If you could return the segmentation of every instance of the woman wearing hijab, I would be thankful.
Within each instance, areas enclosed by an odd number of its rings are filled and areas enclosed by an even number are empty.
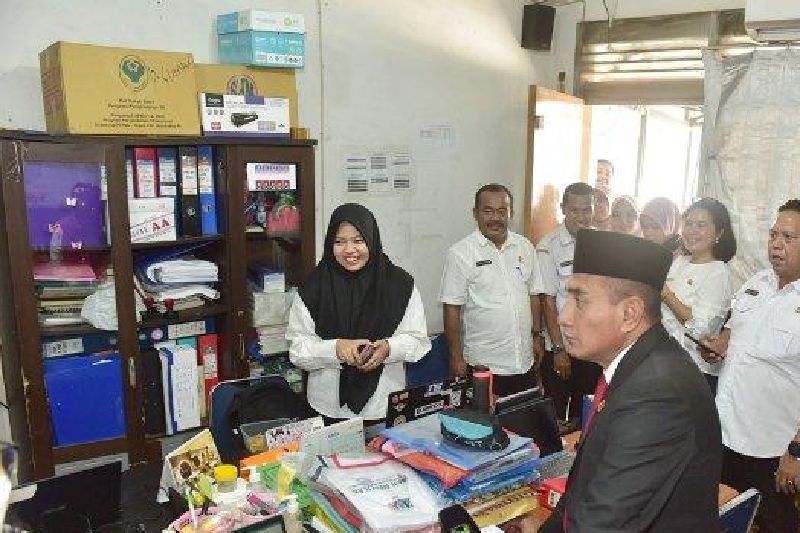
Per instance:
[[[309,404],[327,419],[345,419],[358,416],[371,421],[385,418],[388,393],[405,389],[405,362],[413,362],[422,358],[430,349],[421,297],[410,274],[392,263],[383,251],[378,226],[373,214],[362,205],[349,203],[337,207],[331,216],[325,239],[323,257],[300,289],[292,304],[286,336],[290,343],[290,358],[292,363],[308,372],[307,392]]]
[[[638,236],[639,234],[639,215],[635,200],[630,196],[624,195],[616,198],[612,204],[610,226],[611,231]]]
[[[675,253],[680,249],[681,241],[680,235],[681,229],[681,217],[680,212],[676,204],[666,197],[656,197],[645,204],[639,217],[642,234],[644,238],[663,246]]]

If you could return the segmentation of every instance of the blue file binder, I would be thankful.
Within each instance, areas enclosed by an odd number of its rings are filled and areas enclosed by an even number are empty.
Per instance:
[[[44,360],[44,370],[54,442],[55,446],[64,446],[122,437],[126,435],[126,428],[121,357],[119,353],[108,354],[83,354],[76,356],[48,358]]]
[[[197,163],[201,226],[201,231],[202,235],[216,235],[218,231],[216,201],[216,179],[214,151],[212,146],[208,145],[202,145],[197,147]]]

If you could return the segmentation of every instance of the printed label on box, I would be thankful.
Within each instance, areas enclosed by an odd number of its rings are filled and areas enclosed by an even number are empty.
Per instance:
[[[201,320],[202,321],[196,321],[177,324],[168,325],[168,339],[174,339],[202,335],[206,333],[206,322]]]
[[[169,214],[155,215],[147,218],[141,222],[131,226],[131,243],[159,241],[168,241],[177,239],[174,213]]]
[[[246,168],[246,173],[249,191],[290,190],[296,189],[297,166],[293,164],[265,163],[247,163]]]
[[[75,338],[45,343],[42,346],[44,357],[50,357],[54,356],[78,354],[84,352],[83,340],[80,338]]]

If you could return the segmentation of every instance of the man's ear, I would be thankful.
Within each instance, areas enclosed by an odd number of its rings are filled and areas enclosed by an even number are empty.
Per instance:
[[[628,333],[636,329],[641,323],[645,316],[645,304],[641,297],[635,296],[630,296],[621,301],[622,309],[622,323],[621,327],[624,332]]]

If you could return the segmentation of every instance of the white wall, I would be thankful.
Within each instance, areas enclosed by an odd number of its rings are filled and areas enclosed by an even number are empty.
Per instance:
[[[519,47],[522,5],[513,1],[413,0],[381,2],[370,0],[329,0],[322,12],[324,77],[324,211],[327,215],[342,200],[363,202],[376,212],[389,256],[412,273],[423,295],[430,331],[441,331],[441,309],[436,301],[445,249],[473,229],[471,210],[474,192],[482,184],[495,181],[508,185],[521,204],[524,188],[527,85],[548,81],[550,53],[533,53]],[[417,187],[411,194],[374,196],[342,194],[341,154],[348,145],[384,145],[409,145],[415,155]],[[454,147],[428,151],[420,140],[420,129],[435,124],[451,125],[455,134]]]
[[[375,209],[389,254],[416,277],[424,297],[431,331],[441,330],[440,310],[435,303],[444,249],[473,228],[470,216],[471,196],[479,184],[497,180],[510,186],[520,197],[523,193],[527,85],[549,81],[551,53],[525,51],[518,46],[523,4],[514,0],[395,0],[386,3],[367,0],[225,0],[139,0],[135,2],[119,0],[32,1],[0,0],[3,15],[0,33],[0,128],[44,129],[38,68],[38,52],[57,39],[101,44],[192,52],[197,62],[215,62],[217,58],[212,22],[215,14],[248,7],[304,13],[307,24],[307,67],[297,73],[301,121],[319,140],[317,193],[318,255],[329,214],[336,205],[346,201],[360,201]],[[343,145],[408,145],[415,151],[418,188],[405,195],[371,197],[345,194],[340,180],[339,159]],[[419,128],[433,124],[451,124],[458,138],[452,150],[420,153]]]

